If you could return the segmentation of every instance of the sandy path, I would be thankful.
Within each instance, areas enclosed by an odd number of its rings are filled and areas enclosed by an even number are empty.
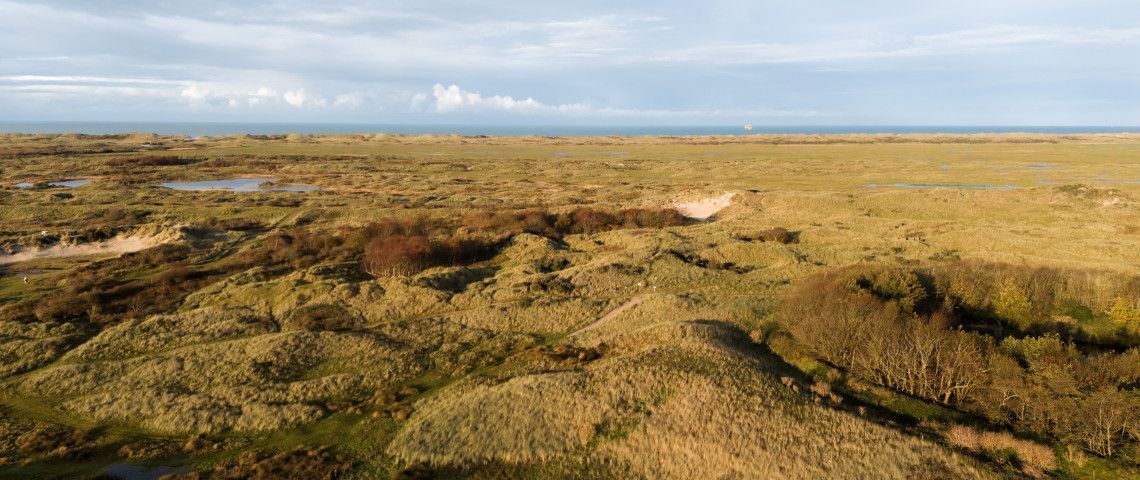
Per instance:
[[[735,193],[731,192],[726,192],[722,196],[686,202],[674,202],[673,207],[686,217],[698,220],[706,220],[727,206],[731,205]]]
[[[36,259],[54,258],[72,256],[101,255],[114,254],[119,255],[139,251],[163,243],[159,237],[133,237],[117,237],[109,240],[76,245],[55,245],[48,248],[23,251],[10,255],[0,255],[0,265],[21,262]]]
[[[592,323],[573,333],[575,334],[581,333],[593,329],[610,320],[640,303],[648,297],[648,294],[640,294],[631,298],[618,307],[610,311]]]

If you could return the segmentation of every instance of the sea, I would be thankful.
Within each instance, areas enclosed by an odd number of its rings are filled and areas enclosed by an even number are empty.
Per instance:
[[[97,121],[0,121],[0,133],[73,133],[99,135],[138,132],[163,135],[212,136],[228,135],[333,134],[438,134],[512,136],[680,136],[715,135],[784,134],[904,134],[927,133],[962,134],[997,133],[1037,133],[1060,134],[1103,133],[1140,133],[1140,126],[964,126],[942,125],[921,126],[875,125],[795,125],[773,126],[756,125],[748,131],[742,125],[698,126],[666,125],[656,126],[552,125],[426,124],[312,123],[139,122]]]

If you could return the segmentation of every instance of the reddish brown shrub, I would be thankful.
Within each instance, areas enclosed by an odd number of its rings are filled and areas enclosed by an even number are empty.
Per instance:
[[[193,164],[201,161],[204,159],[189,157],[182,157],[170,155],[146,155],[142,156],[114,158],[105,163],[109,166],[121,167],[144,166],[177,166]]]

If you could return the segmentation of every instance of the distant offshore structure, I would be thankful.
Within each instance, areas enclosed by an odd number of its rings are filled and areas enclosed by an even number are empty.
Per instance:
[[[745,124],[743,128],[744,128],[745,131],[752,131],[753,128],[751,124]]]

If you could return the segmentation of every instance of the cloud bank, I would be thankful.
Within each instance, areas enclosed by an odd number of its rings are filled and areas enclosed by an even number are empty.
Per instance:
[[[349,0],[300,7],[293,0],[260,0],[252,4],[217,0],[80,2],[63,0],[0,0],[0,120],[85,118],[114,120],[153,119],[403,122],[446,122],[479,118],[524,122],[600,121],[598,117],[633,123],[647,117],[670,123],[765,121],[843,122],[881,124],[1129,124],[1140,118],[1140,63],[1128,61],[1140,47],[1140,10],[1126,0],[1091,0],[1079,3],[1056,0],[959,0],[951,4],[897,0],[774,2],[706,1],[699,10],[679,0],[559,4],[511,0],[475,5],[458,1],[396,2]]]

